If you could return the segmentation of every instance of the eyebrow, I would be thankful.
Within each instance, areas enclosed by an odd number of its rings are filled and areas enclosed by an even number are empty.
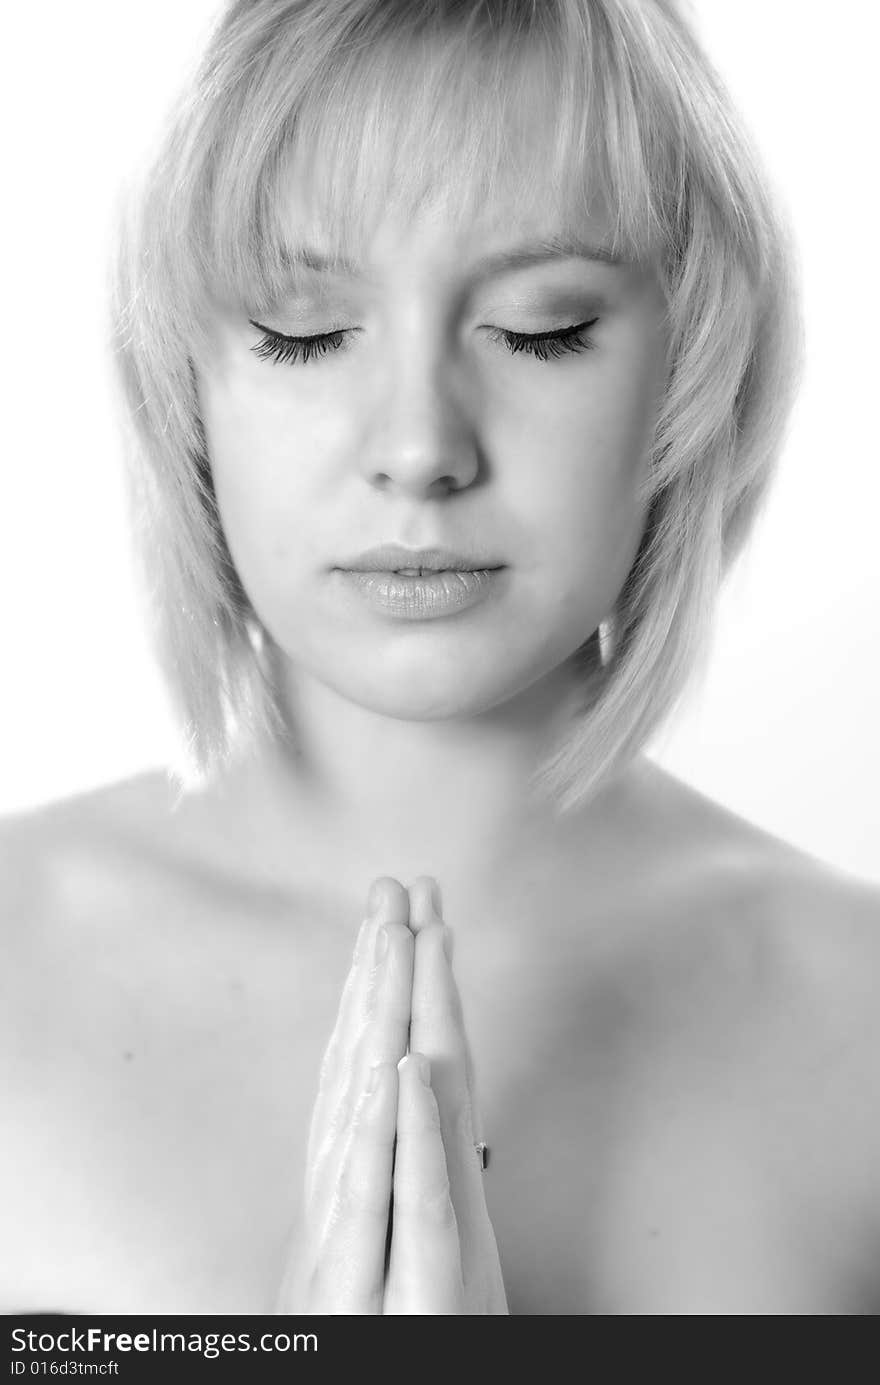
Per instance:
[[[467,276],[471,283],[547,262],[568,259],[580,259],[615,266],[623,265],[624,259],[608,247],[588,241],[574,234],[553,234],[509,249],[497,251],[482,257],[471,265]],[[332,255],[307,245],[285,248],[284,265],[293,272],[304,269],[320,274],[341,273],[353,278],[364,278],[364,272],[357,263],[341,255]]]

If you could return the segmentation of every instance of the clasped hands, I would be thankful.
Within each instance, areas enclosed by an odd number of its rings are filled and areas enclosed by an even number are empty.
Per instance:
[[[472,1067],[452,961],[451,934],[441,918],[439,891],[430,877],[419,877],[409,891],[389,876],[374,882],[322,1070],[308,1138],[303,1222],[279,1298],[280,1313],[348,1314],[506,1314],[508,1309],[475,1140]]]

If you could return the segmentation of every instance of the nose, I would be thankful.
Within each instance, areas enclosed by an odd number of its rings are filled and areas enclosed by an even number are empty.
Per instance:
[[[386,366],[380,381],[374,380],[367,433],[359,453],[364,477],[371,486],[394,493],[423,498],[438,498],[474,485],[480,472],[479,453],[467,383],[457,363],[440,349],[429,353],[420,350],[395,356],[393,369]]]

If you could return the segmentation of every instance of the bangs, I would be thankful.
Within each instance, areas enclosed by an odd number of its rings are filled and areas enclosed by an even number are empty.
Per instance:
[[[291,248],[291,226],[307,225],[334,259],[357,258],[389,209],[409,219],[438,203],[452,222],[472,222],[498,206],[550,222],[562,232],[579,229],[601,208],[610,219],[612,254],[649,262],[669,238],[683,179],[676,139],[661,137],[661,104],[647,88],[654,78],[630,67],[623,82],[621,40],[596,17],[551,3],[469,6],[454,25],[455,7],[392,2],[362,8],[359,24],[346,27],[323,6],[320,34],[307,31],[308,5],[300,7],[300,25],[254,36],[254,50],[244,65],[238,36],[235,81],[221,50],[201,84],[211,98],[210,137],[195,146],[175,248],[194,312],[206,293],[261,309],[296,285],[297,262]],[[293,187],[306,191],[307,205],[295,205]]]

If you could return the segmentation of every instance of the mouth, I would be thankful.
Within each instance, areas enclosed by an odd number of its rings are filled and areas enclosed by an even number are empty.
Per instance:
[[[444,567],[420,566],[413,568],[392,568],[386,570],[397,576],[420,578],[444,573],[489,571],[493,569],[481,569],[468,566]]]
[[[506,566],[491,555],[476,551],[460,552],[438,548],[414,550],[395,545],[384,545],[360,553],[335,569],[344,587],[383,618],[419,622],[462,613],[483,602],[504,583],[502,571]]]
[[[386,572],[405,578],[422,578],[441,573],[475,573],[499,570],[504,565],[488,554],[458,552],[448,549],[435,548],[420,550],[407,549],[397,545],[383,545],[358,554],[339,566],[341,570],[353,572]]]

